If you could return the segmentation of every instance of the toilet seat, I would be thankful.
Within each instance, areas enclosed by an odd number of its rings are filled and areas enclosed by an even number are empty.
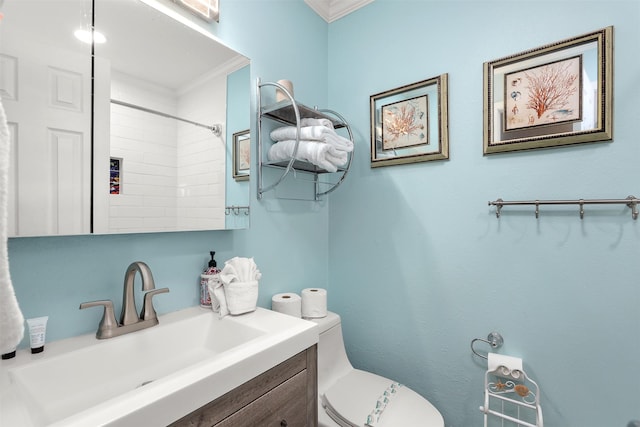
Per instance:
[[[367,417],[375,408],[379,397],[395,382],[387,378],[368,372],[354,369],[337,381],[321,396],[322,405],[329,416],[339,425],[343,427],[366,427]],[[401,386],[395,395],[390,398],[375,427],[444,427],[444,421],[441,415],[432,404],[417,393],[405,386]]]

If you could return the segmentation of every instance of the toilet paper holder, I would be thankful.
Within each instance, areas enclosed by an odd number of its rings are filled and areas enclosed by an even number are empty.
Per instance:
[[[494,349],[500,348],[504,344],[504,340],[500,333],[494,331],[489,334],[486,339],[476,338],[472,340],[470,346],[472,351],[475,355],[488,360],[488,356],[483,355],[477,352],[474,348],[474,344],[477,340],[488,344]]]

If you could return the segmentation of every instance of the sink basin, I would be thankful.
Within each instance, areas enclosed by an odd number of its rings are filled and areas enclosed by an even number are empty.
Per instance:
[[[239,316],[227,316],[222,319],[209,310],[194,307],[160,317],[160,324],[152,328],[105,340],[88,337],[79,338],[87,345],[77,345],[72,338],[66,347],[64,342],[55,342],[48,344],[43,356],[29,355],[33,360],[8,369],[8,377],[24,404],[32,425],[163,425],[203,405],[316,342],[317,334],[310,322],[260,308],[255,312]],[[178,409],[172,413],[159,402],[170,404],[172,399],[180,402],[171,407]],[[131,424],[129,416],[142,419],[143,423]],[[199,389],[206,385],[208,395],[203,398]],[[158,419],[150,424],[149,413]],[[192,403],[184,406],[185,398]]]
[[[203,313],[146,330],[142,333],[133,333],[107,340],[97,341],[94,345],[64,354],[12,371],[12,375],[16,383],[29,399],[37,413],[36,418],[50,424],[124,393],[155,381],[188,366],[192,366],[260,336],[265,332],[229,319],[220,319],[211,313]]]

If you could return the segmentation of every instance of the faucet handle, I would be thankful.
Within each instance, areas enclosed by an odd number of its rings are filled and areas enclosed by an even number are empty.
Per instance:
[[[154,320],[155,318],[157,324],[157,315],[153,306],[152,298],[157,294],[169,292],[169,288],[162,288],[149,291],[145,293],[144,298],[142,310],[140,314],[140,319],[144,321],[149,320]]]
[[[99,324],[96,335],[97,339],[108,338],[111,336],[112,331],[116,329],[119,325],[116,320],[112,300],[99,300],[97,301],[93,301],[81,303],[79,309],[83,309],[91,307],[104,306],[103,316]]]

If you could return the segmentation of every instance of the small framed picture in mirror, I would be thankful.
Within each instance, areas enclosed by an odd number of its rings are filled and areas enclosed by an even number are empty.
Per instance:
[[[249,179],[250,173],[251,151],[251,147],[250,130],[248,129],[233,134],[233,178],[237,181],[244,181]]]

